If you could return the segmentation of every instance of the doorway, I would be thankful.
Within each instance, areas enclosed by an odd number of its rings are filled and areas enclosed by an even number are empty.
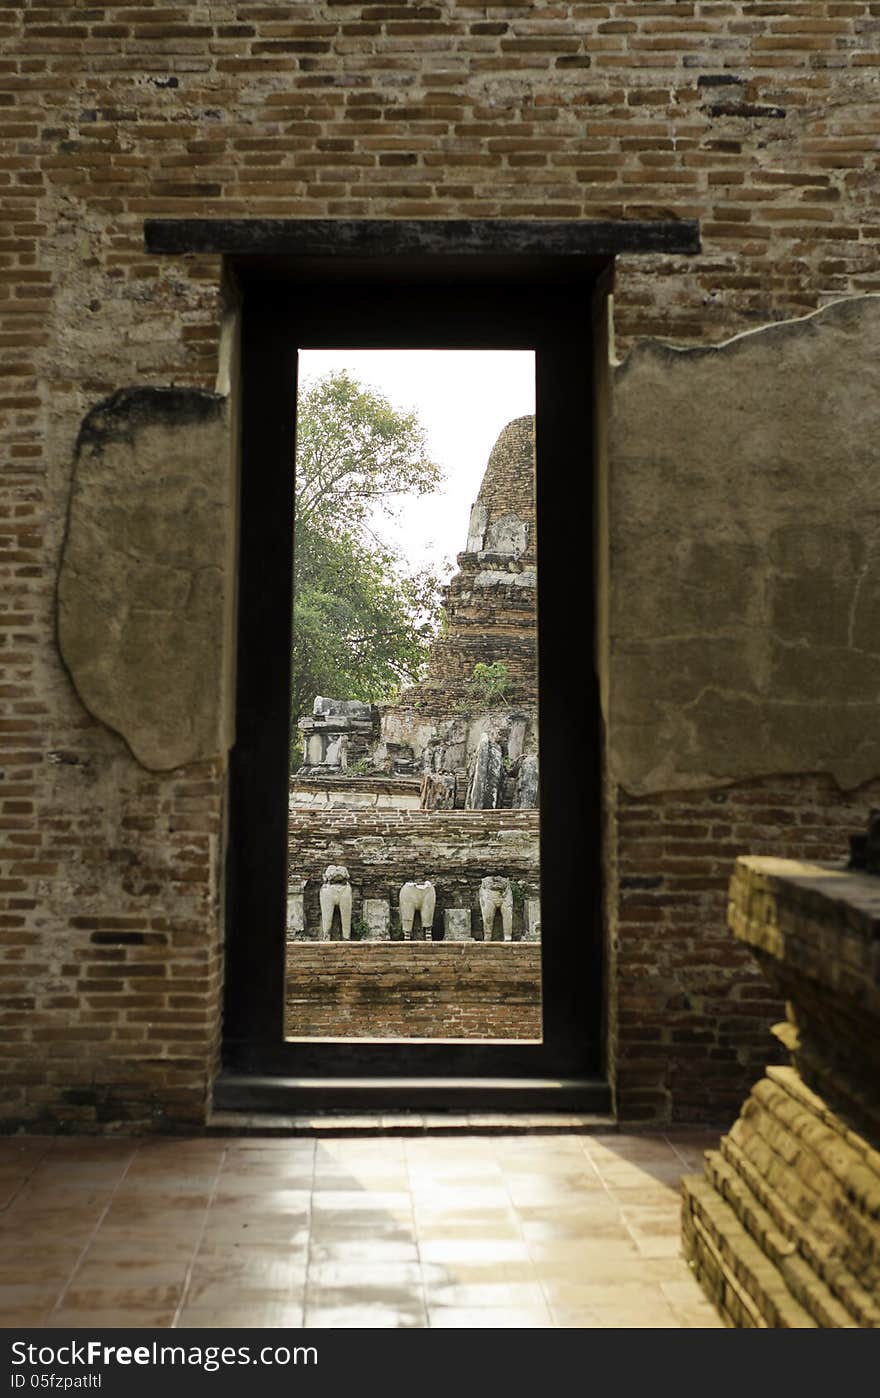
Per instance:
[[[242,481],[240,511],[236,743],[231,757],[227,888],[227,983],[224,1046],[225,1073],[298,1084],[395,1079],[391,1100],[398,1106],[424,1100],[427,1081],[444,1080],[443,1102],[463,1101],[455,1086],[467,1081],[482,1105],[494,1100],[492,1084],[580,1084],[577,1106],[603,1107],[600,816],[600,731],[594,657],[592,296],[597,268],[580,259],[576,274],[552,259],[473,257],[463,260],[406,257],[316,260],[243,267]],[[296,1039],[285,1035],[285,1008],[290,722],[290,634],[298,350],[304,345],[315,349],[520,350],[535,355],[535,501],[540,571],[538,641],[540,781],[540,887],[542,1033],[525,1041]]]

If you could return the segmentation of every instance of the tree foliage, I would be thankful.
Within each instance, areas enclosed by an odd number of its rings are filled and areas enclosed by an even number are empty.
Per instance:
[[[332,372],[304,388],[298,402],[294,534],[294,605],[292,658],[292,721],[310,712],[316,694],[374,702],[390,696],[400,685],[418,680],[439,616],[439,580],[428,572],[408,570],[399,552],[376,532],[377,517],[396,515],[403,496],[430,492],[438,486],[442,474],[428,454],[424,431],[415,413],[399,411],[379,393],[355,382],[344,372]]]

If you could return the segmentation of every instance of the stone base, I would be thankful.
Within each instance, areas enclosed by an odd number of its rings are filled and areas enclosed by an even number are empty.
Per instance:
[[[375,942],[335,942],[287,944],[286,1035],[291,1038],[541,1040],[541,946],[527,943],[411,941]]]
[[[745,1328],[880,1328],[880,1153],[805,1085],[794,1067],[769,1068],[767,1076],[757,1084],[719,1150],[707,1152],[704,1174],[683,1179],[683,1246],[693,1271],[728,1325]]]

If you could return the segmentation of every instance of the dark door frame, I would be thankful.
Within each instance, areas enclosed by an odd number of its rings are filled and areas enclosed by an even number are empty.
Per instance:
[[[596,280],[618,252],[696,252],[699,240],[696,224],[451,223],[167,220],[147,225],[147,248],[162,252],[217,251],[227,253],[242,290],[242,457],[240,513],[236,739],[230,760],[224,1068],[227,1075],[295,1080],[301,1090],[320,1080],[395,1078],[394,1104],[420,1103],[418,1084],[428,1078],[539,1081],[573,1079],[600,1089],[589,1101],[600,1106],[604,1070],[601,900],[600,719],[595,649],[595,584],[592,300]],[[293,479],[297,347],[531,348],[536,354],[536,495],[538,536],[542,954],[544,1033],[542,1043],[285,1041],[283,1036]]]
[[[597,1076],[601,1070],[601,979],[598,703],[593,663],[591,277],[573,285],[482,283],[460,286],[402,283],[313,283],[285,291],[277,285],[245,287],[243,311],[243,413],[237,712],[237,735],[231,763],[225,1064],[239,1071],[335,1074]],[[536,355],[541,805],[543,1039],[540,1043],[284,1041],[283,972],[287,851],[291,539],[297,347],[359,347],[532,348]]]

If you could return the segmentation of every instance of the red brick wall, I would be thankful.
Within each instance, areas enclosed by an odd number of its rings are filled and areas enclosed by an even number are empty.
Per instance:
[[[201,1114],[216,1061],[219,1003],[222,770],[145,775],[117,738],[85,716],[55,647],[55,583],[78,424],[98,399],[127,384],[214,386],[221,318],[220,259],[146,257],[141,232],[145,216],[701,218],[705,249],[699,258],[620,259],[615,293],[619,346],[649,332],[696,343],[811,309],[831,296],[877,289],[878,3],[590,3],[326,4],[28,4],[0,10],[0,460],[0,739],[2,746],[0,913],[3,964],[4,1112],[10,1120],[94,1121],[99,1113],[161,1123]],[[665,1111],[674,1098],[689,1115],[705,1100],[669,1068],[672,1026],[662,1020],[671,992],[658,992],[645,1013],[624,1018],[625,1102],[641,1077],[639,1111]],[[720,919],[724,897],[705,891],[700,933],[680,931],[691,966],[727,940]],[[125,967],[102,992],[82,986],[84,965]],[[119,929],[159,941],[95,945],[94,931]],[[726,1092],[746,1071],[730,1057],[718,1061]],[[756,847],[745,833],[728,840],[732,852]],[[711,1010],[688,1011],[717,1033]],[[728,871],[712,870],[719,891]]]

